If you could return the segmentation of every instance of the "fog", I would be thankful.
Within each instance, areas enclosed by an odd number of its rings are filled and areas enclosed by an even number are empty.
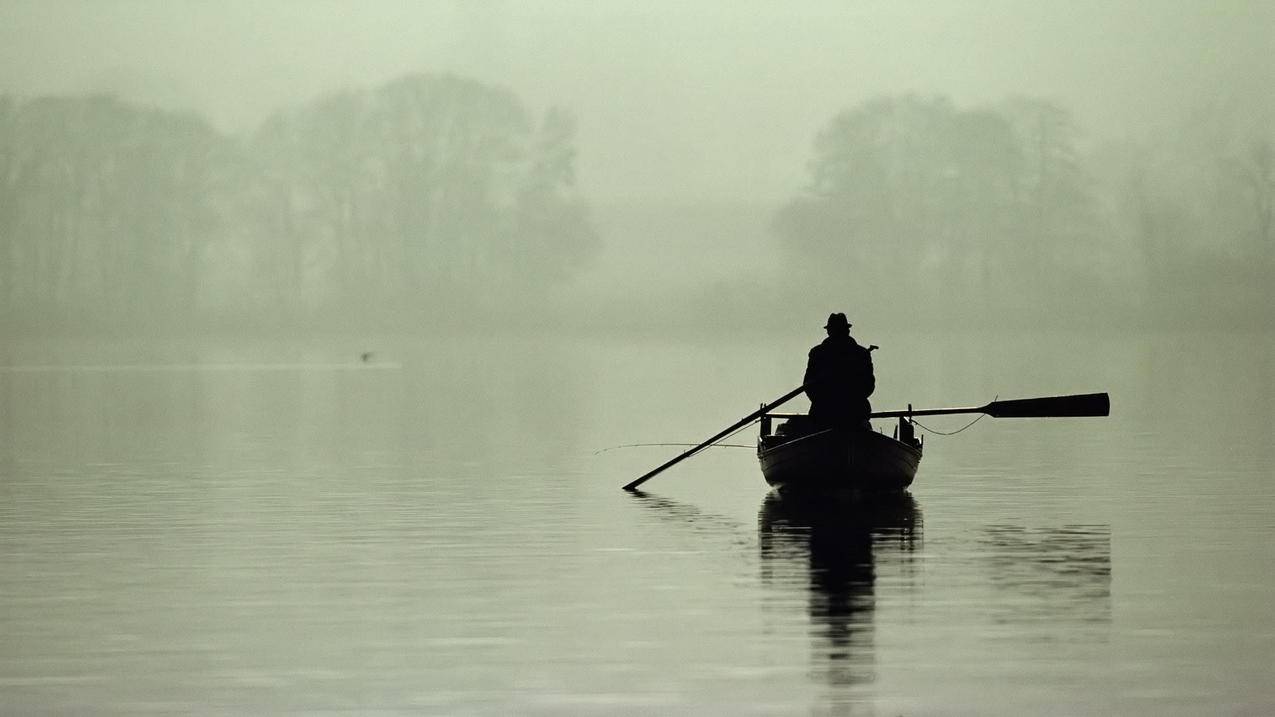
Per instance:
[[[296,713],[334,710],[419,714],[601,713],[1152,714],[1275,713],[1271,552],[1275,529],[1275,0],[810,0],[0,0],[0,714]],[[844,487],[857,494],[894,465],[916,479],[900,502],[780,499],[758,470],[751,414],[810,410],[797,386],[830,313],[844,311],[874,364],[849,371],[877,412],[980,405],[979,414],[876,421],[877,438],[846,430]],[[822,431],[791,440],[792,465],[831,463],[838,455]],[[985,403],[1037,396],[1057,420],[998,419]],[[1110,419],[1075,416],[1069,394],[1109,393]],[[924,464],[915,448],[871,460],[891,432],[923,438]],[[768,416],[766,434],[817,425]]]
[[[1265,2],[891,3],[551,2],[9,2],[0,8],[0,317],[10,331],[368,329],[699,330],[815,326],[833,309],[875,326],[1269,326],[1275,180],[1275,6]]]

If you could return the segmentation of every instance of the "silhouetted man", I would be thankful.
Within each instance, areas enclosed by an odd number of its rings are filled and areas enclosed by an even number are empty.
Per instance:
[[[874,391],[875,383],[870,350],[859,345],[849,334],[850,325],[844,313],[832,313],[825,327],[829,336],[821,343],[810,350],[804,381],[805,391],[811,402],[810,415],[812,421],[823,425],[846,426],[860,425],[867,427],[871,408],[868,398]]]

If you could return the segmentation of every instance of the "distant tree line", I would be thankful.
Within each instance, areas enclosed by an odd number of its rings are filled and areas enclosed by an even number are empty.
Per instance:
[[[1194,135],[1168,142],[1115,142],[1084,150],[1076,123],[1068,111],[1048,101],[1018,97],[987,107],[960,110],[949,99],[903,96],[874,99],[835,115],[815,139],[808,186],[779,212],[775,224],[790,274],[807,277],[804,290],[845,297],[887,312],[902,304],[955,323],[1078,324],[1090,321],[1224,323],[1235,326],[1268,325],[1275,308],[1271,292],[1275,166],[1269,133],[1239,131],[1221,115],[1197,124]]]
[[[138,106],[108,96],[0,98],[0,319],[8,325],[219,322],[234,324],[383,319],[385,323],[461,320],[523,307],[581,269],[598,245],[584,204],[574,189],[575,128],[570,115],[553,108],[536,120],[511,92],[454,76],[415,75],[369,91],[344,91],[274,116],[248,137],[221,134],[198,116]]]
[[[479,320],[514,322],[545,305],[625,316],[650,312],[656,325],[695,320],[701,309],[728,315],[764,288],[771,307],[742,321],[785,323],[787,305],[840,306],[910,325],[1146,323],[1269,327],[1275,308],[1275,156],[1271,127],[1247,126],[1221,111],[1194,114],[1172,138],[1087,143],[1070,112],[1050,101],[1018,97],[983,107],[961,108],[944,97],[895,96],[872,99],[833,116],[814,140],[808,183],[775,217],[783,273],[661,293],[648,308],[632,296],[551,296],[583,270],[600,243],[574,182],[575,132],[571,116],[554,108],[535,118],[510,91],[454,76],[414,74],[375,89],[342,91],[276,114],[248,135],[223,134],[195,114],[158,110],[103,96],[0,98],[0,325],[11,328],[168,327],[317,325],[394,327]]]

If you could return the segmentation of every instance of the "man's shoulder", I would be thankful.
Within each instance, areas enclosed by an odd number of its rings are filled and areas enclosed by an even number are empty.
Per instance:
[[[826,338],[819,344],[812,348],[811,351],[845,350],[846,348],[859,347],[852,337],[837,337],[831,336]]]
[[[843,346],[837,342],[826,339],[811,348],[808,353],[809,357],[814,357],[843,350]]]
[[[869,350],[858,343],[851,337],[830,337],[809,350],[808,355],[813,358],[817,356],[869,356]]]

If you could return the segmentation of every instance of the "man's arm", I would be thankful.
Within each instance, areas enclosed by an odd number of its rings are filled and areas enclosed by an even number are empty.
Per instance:
[[[819,367],[818,346],[810,350],[806,369],[803,378],[803,383],[807,397],[813,402],[816,400],[816,395],[820,389],[819,383],[820,365]]]
[[[871,355],[871,350],[877,347],[873,346],[863,351],[863,384],[864,394],[865,398],[872,395],[875,389],[875,383],[874,370]]]

